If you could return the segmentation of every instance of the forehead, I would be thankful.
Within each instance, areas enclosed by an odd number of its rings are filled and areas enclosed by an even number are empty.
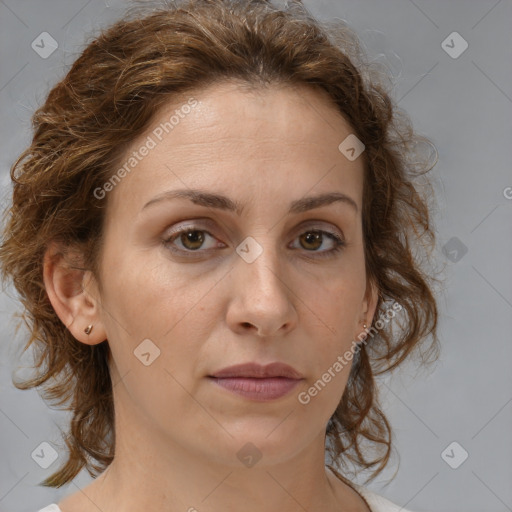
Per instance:
[[[163,106],[154,117],[147,130],[134,141],[125,156],[124,162],[146,145],[151,147],[109,195],[109,203],[128,202],[140,209],[145,202],[164,190],[186,187],[208,189],[221,193],[220,186],[231,187],[232,195],[250,184],[253,188],[274,187],[282,194],[288,192],[301,196],[317,184],[321,189],[313,192],[323,192],[342,187],[358,197],[362,188],[362,158],[350,162],[339,150],[340,143],[354,132],[325,91],[309,86],[273,86],[266,88],[248,88],[232,82],[223,82],[176,97]]]
[[[290,144],[297,143],[338,146],[340,134],[354,132],[349,124],[343,117],[330,97],[323,89],[305,84],[299,85],[272,85],[264,87],[252,86],[234,81],[216,83],[198,91],[182,95],[160,109],[153,122],[156,127],[174,117],[173,137],[176,145],[185,145],[200,141],[210,142],[213,136],[223,134],[233,140],[246,141],[252,144],[269,142],[270,137]],[[189,110],[187,106],[193,99],[197,100],[197,104]],[[226,138],[221,142],[228,142]]]

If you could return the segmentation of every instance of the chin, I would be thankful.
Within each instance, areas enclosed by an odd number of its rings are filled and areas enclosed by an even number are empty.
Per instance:
[[[207,444],[209,451],[215,450],[213,456],[220,463],[239,468],[243,465],[249,468],[256,466],[260,468],[284,463],[302,451],[314,439],[314,433],[308,436],[303,426],[297,425],[288,419],[284,420],[267,419],[238,422],[235,429],[231,424],[223,423],[226,429],[233,437],[227,435],[223,436],[223,442],[216,439]]]

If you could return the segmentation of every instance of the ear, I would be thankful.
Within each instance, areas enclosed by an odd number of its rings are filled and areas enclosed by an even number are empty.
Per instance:
[[[91,271],[85,270],[83,266],[83,255],[80,251],[52,241],[45,252],[43,266],[43,275],[46,291],[56,314],[75,338],[84,344],[93,345],[103,342],[107,337],[101,318],[100,311],[101,305],[97,283]],[[93,326],[89,335],[84,331],[89,324]]]
[[[361,325],[365,324],[369,327],[372,323],[376,310],[379,296],[378,289],[376,285],[373,281],[369,280],[367,283],[365,297],[362,304],[361,319],[360,318]]]

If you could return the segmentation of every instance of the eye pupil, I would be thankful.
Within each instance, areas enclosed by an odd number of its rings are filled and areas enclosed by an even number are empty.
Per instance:
[[[201,235],[202,231],[198,230],[189,230],[182,234],[182,242],[186,248],[188,243],[192,243],[194,247],[189,247],[187,248],[193,249],[197,249],[203,244],[204,240],[204,235]],[[196,245],[193,244],[198,244]]]
[[[306,243],[309,244],[313,243],[318,242],[320,241],[320,245],[321,245],[321,241],[322,235],[318,232],[310,232],[312,231],[305,233],[306,234],[302,237],[306,239]],[[319,247],[315,244],[315,248]]]

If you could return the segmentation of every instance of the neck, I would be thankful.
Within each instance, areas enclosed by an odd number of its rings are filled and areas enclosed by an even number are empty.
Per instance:
[[[153,510],[198,512],[231,511],[262,512],[295,512],[299,510],[321,510],[334,511],[340,509],[337,493],[332,484],[333,479],[324,466],[323,440],[319,438],[304,452],[281,464],[265,465],[262,458],[254,467],[244,467],[242,463],[229,465],[203,458],[197,454],[186,452],[168,440],[164,443],[156,442],[155,436],[149,435],[144,443],[136,437],[116,440],[116,454],[113,462],[106,471],[91,484],[90,492],[85,491],[90,500],[104,512]]]

